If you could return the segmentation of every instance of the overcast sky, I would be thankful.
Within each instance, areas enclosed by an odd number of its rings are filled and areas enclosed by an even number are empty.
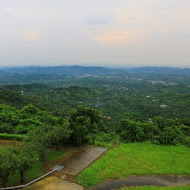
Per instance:
[[[190,67],[190,0],[0,0],[0,66],[23,65],[75,65],[73,64],[86,65],[117,66],[141,66],[145,65],[154,66],[167,66]]]

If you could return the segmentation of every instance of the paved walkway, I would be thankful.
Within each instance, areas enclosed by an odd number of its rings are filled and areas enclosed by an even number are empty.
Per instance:
[[[110,180],[98,185],[93,188],[93,190],[108,190],[119,189],[125,186],[127,187],[134,186],[181,186],[190,185],[190,176],[138,176],[134,176],[132,177],[128,177],[123,179],[117,180]]]
[[[42,180],[28,187],[23,189],[24,190],[84,190],[84,188],[79,185],[74,183],[70,183],[57,177],[53,176],[51,177],[49,177]]]
[[[74,153],[69,157],[61,163],[58,164],[61,165],[64,167],[61,171],[62,172],[65,174],[68,174],[74,176],[76,175],[90,164],[103,154],[107,149],[105,148],[101,148],[88,145],[82,147],[80,147],[79,151],[78,151]]]
[[[22,190],[71,190],[83,190],[84,188],[79,185],[75,183],[71,183],[67,181],[67,175],[72,178],[94,161],[104,153],[107,149],[88,145],[86,145],[75,149],[75,151],[61,163],[59,163],[63,168],[56,174],[61,177],[59,177],[59,178],[55,176],[49,177],[38,182]]]

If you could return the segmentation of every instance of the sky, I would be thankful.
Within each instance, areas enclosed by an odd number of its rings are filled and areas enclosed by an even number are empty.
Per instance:
[[[84,65],[115,66],[127,67],[140,66],[159,66],[190,67],[190,0],[0,0],[0,66],[31,65]]]

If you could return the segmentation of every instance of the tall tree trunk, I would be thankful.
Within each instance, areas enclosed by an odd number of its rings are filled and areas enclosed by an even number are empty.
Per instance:
[[[8,182],[3,181],[3,187],[5,188],[7,183]]]
[[[25,183],[26,181],[26,171],[24,170],[20,170],[20,183]]]
[[[3,176],[2,180],[3,184],[3,187],[6,187],[8,179],[8,176]]]
[[[59,144],[56,144],[56,150],[59,150]]]
[[[45,151],[41,151],[40,154],[40,158],[42,162],[45,162],[46,160],[46,152]]]
[[[6,182],[3,181],[3,186],[5,189],[6,185]]]

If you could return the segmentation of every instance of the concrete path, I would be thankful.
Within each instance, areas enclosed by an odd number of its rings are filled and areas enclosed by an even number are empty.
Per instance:
[[[84,188],[79,185],[75,183],[71,183],[73,180],[75,175],[76,175],[94,161],[106,151],[108,149],[86,145],[74,149],[69,157],[66,158],[63,162],[59,163],[57,163],[63,167],[58,173],[54,174],[60,177],[53,176],[42,180],[28,187],[23,189],[24,190],[84,190]]]
[[[93,188],[93,190],[108,190],[119,189],[125,186],[127,187],[136,186],[181,186],[190,185],[190,176],[150,176],[134,176],[132,177],[128,177],[123,179],[117,180],[110,180],[98,185]]]
[[[38,182],[28,187],[23,189],[24,190],[84,190],[84,188],[79,185],[74,183],[70,183],[57,177],[53,176],[51,177],[49,177]]]
[[[69,157],[61,163],[58,164],[61,165],[64,167],[61,171],[62,172],[65,174],[68,174],[74,176],[76,175],[90,164],[100,156],[108,149],[104,148],[101,148],[88,145],[82,147],[80,147],[79,151],[78,151],[74,153]]]

